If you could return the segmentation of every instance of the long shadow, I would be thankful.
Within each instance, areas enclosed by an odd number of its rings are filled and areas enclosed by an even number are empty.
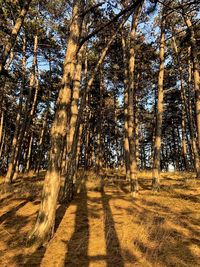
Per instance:
[[[65,214],[67,209],[71,203],[66,203],[68,204],[61,204],[56,211],[55,227],[54,230],[56,232]]]
[[[79,203],[78,204],[76,212],[75,225],[75,229],[73,234],[71,238],[66,244],[68,248],[65,257],[65,266],[69,266],[74,267],[74,266],[87,267],[89,266],[88,248],[89,240],[89,222],[88,218],[87,197],[87,193],[85,183],[83,183],[80,188],[80,192],[81,193],[76,196],[75,203]]]
[[[8,218],[11,218],[16,212],[17,211],[22,207],[26,205],[25,204],[29,201],[23,201],[23,202],[19,204],[19,205],[12,208],[12,209],[1,216],[0,217],[0,223],[1,223]]]
[[[106,243],[107,261],[107,266],[110,267],[124,267],[124,261],[122,255],[120,243],[117,234],[115,227],[115,224],[113,218],[111,209],[109,204],[110,196],[106,195],[104,191],[102,191],[102,206],[103,206],[105,222],[104,229]]]

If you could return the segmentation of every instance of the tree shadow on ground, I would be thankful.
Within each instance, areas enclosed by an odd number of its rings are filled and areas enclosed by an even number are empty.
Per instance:
[[[65,258],[65,266],[75,266],[88,267],[89,265],[88,251],[89,235],[89,223],[88,218],[87,197],[87,193],[85,183],[82,183],[80,187],[80,193],[76,198],[77,208],[75,222],[75,227],[74,232],[71,238],[66,244],[68,248],[67,251]]]
[[[25,206],[28,201],[24,201],[19,204],[20,205],[15,206],[10,210],[5,213],[1,216],[0,217],[0,224],[4,222],[5,220],[9,218],[9,219],[12,218],[12,217],[18,210],[24,206]]]
[[[102,191],[100,199],[94,197],[89,199],[95,203],[102,204],[104,217],[104,237],[100,238],[105,238],[106,248],[106,255],[102,255],[88,256],[88,248],[90,233],[89,221],[88,216],[88,204],[87,202],[88,198],[85,183],[83,183],[81,187],[81,193],[76,197],[77,211],[76,209],[75,227],[74,232],[70,240],[66,244],[68,248],[67,251],[65,261],[65,266],[72,266],[70,267],[78,266],[89,267],[90,262],[105,261],[108,267],[124,267],[124,263],[121,250],[120,244],[115,227],[112,212],[109,203],[110,196],[106,195],[104,191]],[[97,218],[96,213],[98,208],[94,205],[92,208],[90,205],[90,216],[93,216],[93,218]],[[95,241],[98,242],[98,240]]]
[[[114,266],[123,267],[124,265],[124,261],[122,255],[121,247],[120,244],[115,227],[115,224],[112,213],[109,203],[109,201],[111,197],[105,194],[105,192],[103,189],[102,194],[102,203],[104,214],[104,231],[106,244],[107,260],[107,266],[110,267],[116,267]]]

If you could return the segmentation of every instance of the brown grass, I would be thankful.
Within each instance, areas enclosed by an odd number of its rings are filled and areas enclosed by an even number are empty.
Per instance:
[[[44,173],[41,177],[24,177],[16,181],[9,193],[1,195],[0,204],[1,208],[0,215],[0,232],[1,236],[0,247],[0,266],[75,266],[79,267],[96,266],[120,267],[129,266],[188,266],[200,266],[200,181],[195,180],[193,173],[163,173],[161,191],[157,193],[150,190],[150,172],[143,172],[139,173],[140,192],[136,199],[132,198],[128,192],[128,186],[125,180],[123,171],[115,172],[109,169],[104,177],[105,185],[103,190],[97,190],[102,181],[93,173],[79,173],[78,180],[82,180],[76,197],[68,207],[62,205],[58,206],[56,220],[56,233],[47,248],[42,248],[31,254],[25,247],[24,239],[34,222],[37,212]]]

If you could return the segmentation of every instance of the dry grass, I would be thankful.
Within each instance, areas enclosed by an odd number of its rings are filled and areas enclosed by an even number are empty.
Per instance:
[[[151,175],[148,171],[139,173],[140,193],[136,199],[131,198],[124,176],[123,170],[116,173],[112,170],[108,170],[104,178],[105,183],[104,190],[99,190],[102,181],[92,172],[80,172],[77,178],[78,181],[82,180],[78,193],[69,207],[63,206],[58,206],[56,220],[56,233],[46,249],[41,249],[30,255],[24,245],[24,238],[34,222],[37,212],[43,177],[24,177],[14,184],[13,191],[1,198],[0,229],[1,236],[0,247],[0,260],[1,266],[84,266],[106,266],[110,267],[139,266],[156,266],[183,266],[192,267],[200,266],[200,181],[195,180],[193,173],[163,173],[161,191],[155,192],[150,191]]]
[[[94,171],[88,171],[85,175],[86,186],[87,190],[92,191],[94,191],[101,192],[103,188],[104,184],[103,180],[101,175],[98,176]]]

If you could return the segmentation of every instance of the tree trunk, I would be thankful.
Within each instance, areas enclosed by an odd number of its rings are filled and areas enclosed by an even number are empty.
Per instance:
[[[186,134],[186,122],[185,124],[186,115],[185,104],[183,103],[187,102],[185,100],[185,93],[183,77],[182,69],[180,66],[181,87],[181,100],[182,104],[181,121],[181,126],[182,136],[181,140],[182,144],[182,152],[184,167],[185,170],[188,170],[187,151]]]
[[[136,160],[138,170],[140,167],[140,157],[139,144],[140,146],[139,137],[139,130],[140,132],[139,125],[139,98],[138,94],[139,90],[138,91],[139,87],[140,74],[138,71],[135,87],[135,120],[136,136],[135,134],[136,142],[135,140],[136,146]]]
[[[194,165],[196,174],[196,178],[200,178],[200,159],[197,144],[195,136],[195,133],[193,121],[192,107],[191,102],[191,86],[192,74],[190,58],[191,49],[189,47],[188,51],[189,53],[188,70],[188,112],[188,117],[189,127],[190,131],[191,145],[193,156]]]
[[[16,126],[13,138],[12,140],[11,153],[9,160],[8,167],[5,179],[5,184],[13,183],[12,182],[15,170],[14,169],[15,163],[17,160],[17,152],[16,154],[17,149],[17,145],[18,137],[20,129],[20,124],[22,108],[22,103],[23,99],[22,92],[21,93],[20,100],[19,104],[18,111],[16,119]]]
[[[129,81],[128,72],[128,68],[127,49],[127,45],[124,37],[124,33],[122,31],[122,43],[123,53],[124,71],[124,121],[124,154],[125,158],[126,176],[126,180],[129,180],[130,174],[130,168],[129,157],[130,157],[129,153],[129,149],[128,130],[128,79]]]
[[[31,133],[30,139],[28,147],[27,157],[26,164],[26,168],[25,172],[28,173],[30,169],[31,159],[32,148],[33,138],[33,133]]]
[[[135,95],[136,97],[135,90],[134,78],[135,70],[135,46],[134,44],[136,35],[136,31],[140,14],[141,12],[143,1],[142,1],[140,5],[137,8],[133,17],[132,27],[130,35],[130,49],[129,70],[129,78],[128,99],[128,130],[129,150],[130,180],[130,185],[131,193],[134,197],[138,190],[137,170],[136,153],[136,137],[135,116]]]
[[[44,116],[43,121],[42,128],[39,140],[39,150],[38,155],[39,153],[37,163],[35,167],[35,173],[36,171],[38,176],[39,175],[40,167],[42,159],[42,155],[44,144],[45,135],[47,124],[47,120],[49,112],[49,107],[47,104],[47,109]],[[47,100],[49,103],[49,98]]]
[[[36,223],[28,238],[30,242],[34,242],[36,247],[47,242],[52,237],[54,230],[55,214],[57,205],[58,193],[59,195],[61,176],[60,178],[61,169],[62,155],[63,145],[66,134],[66,125],[68,120],[67,116],[71,101],[71,92],[72,90],[71,85],[73,80],[77,54],[82,27],[83,17],[79,16],[82,12],[84,1],[80,0],[75,0],[73,6],[73,11],[71,24],[70,29],[70,34],[68,41],[64,64],[62,83],[62,87],[60,90],[57,102],[57,109],[51,130],[51,146],[48,167],[43,188],[41,203]]]
[[[185,22],[188,28],[188,30],[190,33],[191,52],[193,67],[194,86],[195,96],[195,101],[196,117],[197,133],[198,147],[198,151],[200,148],[200,85],[199,72],[198,53],[197,49],[198,45],[196,41],[194,30],[191,20],[186,16],[184,16]]]
[[[4,111],[2,106],[1,116],[0,123],[0,147],[1,145],[3,136],[3,132],[4,118]]]
[[[2,54],[0,58],[0,75],[2,74],[4,67],[9,56],[13,47],[14,47],[17,37],[20,31],[21,27],[23,24],[24,19],[28,11],[31,0],[25,0],[24,3],[23,7],[17,19],[16,18],[15,24],[12,30],[10,37],[7,42],[7,44],[6,44]]]
[[[102,78],[103,73],[101,69],[100,71],[99,78],[100,82],[99,89],[99,95],[100,97],[98,107],[98,116],[99,116],[97,128],[97,149],[96,166],[96,170],[97,176],[100,176],[100,172],[102,168],[102,132],[103,110],[103,76]]]
[[[187,152],[186,133],[186,121],[187,107],[185,91],[184,84],[183,74],[183,70],[181,64],[181,59],[179,55],[178,49],[175,38],[173,36],[173,42],[174,48],[176,55],[176,61],[178,65],[179,69],[180,80],[181,90],[181,103],[182,107],[181,118],[181,124],[182,136],[181,140],[182,146],[182,153],[184,168],[186,170],[188,169]]]
[[[28,133],[33,117],[37,101],[38,92],[39,88],[38,79],[36,79],[37,54],[38,42],[38,37],[39,36],[35,35],[34,40],[34,54],[33,58],[32,69],[29,86],[30,86],[26,104],[24,121],[20,129],[20,125],[22,108],[22,103],[23,99],[22,90],[24,89],[21,89],[20,101],[16,122],[16,127],[13,139],[12,145],[11,156],[9,160],[9,164],[5,180],[5,184],[12,183],[16,165],[21,148],[23,139],[25,134],[29,134]],[[24,55],[23,60],[23,64],[24,74],[25,76],[26,62],[26,57],[25,53],[26,49],[26,43],[24,39],[23,51]],[[32,91],[35,84],[36,83],[34,98],[31,108],[30,112],[29,110],[30,103],[31,101]]]
[[[80,107],[78,112],[78,116],[76,117],[76,121],[75,128],[73,135],[73,140],[70,153],[69,158],[67,162],[67,169],[63,191],[61,200],[63,201],[65,200],[69,200],[72,198],[73,194],[72,189],[73,191],[73,177],[76,169],[75,166],[77,147],[78,139],[78,135],[83,111],[86,105],[86,98],[90,90],[94,80],[99,70],[100,66],[101,66],[109,48],[114,40],[117,34],[117,32],[115,32],[115,33],[111,38],[105,48],[104,48],[96,65],[88,82],[87,86],[82,95]],[[122,23],[121,26],[123,25]]]
[[[3,151],[3,150],[5,139],[6,132],[4,128],[4,130],[2,136],[0,147],[0,159],[1,159]]]
[[[72,99],[71,106],[71,115],[69,127],[69,131],[67,135],[67,146],[66,155],[70,155],[72,146],[74,133],[75,131],[76,123],[78,115],[78,105],[80,97],[80,90],[82,71],[82,63],[84,48],[84,46],[83,45],[80,51],[79,50],[78,56],[75,74],[74,76],[73,89]],[[65,156],[65,168],[67,162]]]
[[[158,79],[158,99],[157,103],[156,120],[155,134],[154,147],[153,169],[152,172],[152,185],[153,189],[158,190],[159,190],[160,184],[160,164],[161,144],[162,125],[163,117],[163,99],[164,101],[163,92],[164,71],[164,61],[165,41],[165,36],[164,32],[165,28],[165,19],[163,16],[161,24],[161,30],[160,49],[160,53],[159,55],[160,59],[160,63]]]

